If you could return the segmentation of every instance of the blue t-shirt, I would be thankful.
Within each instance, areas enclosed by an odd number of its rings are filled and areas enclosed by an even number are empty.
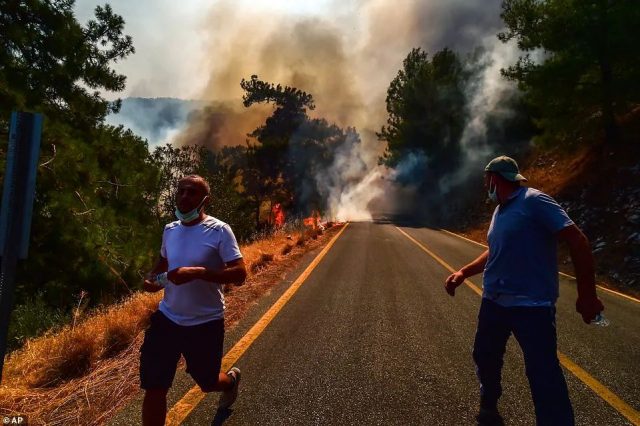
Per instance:
[[[556,233],[566,227],[574,224],[563,209],[554,199],[538,190],[530,188],[522,187],[513,192],[506,204],[497,206],[494,212],[488,233],[489,255],[483,276],[483,297],[491,299],[505,306],[553,306],[558,296],[557,238]]]

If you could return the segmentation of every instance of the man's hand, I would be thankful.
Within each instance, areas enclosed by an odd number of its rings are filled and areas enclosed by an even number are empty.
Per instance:
[[[445,289],[450,296],[455,296],[455,289],[464,282],[465,278],[464,274],[459,270],[448,277],[445,282]]]
[[[153,267],[149,273],[145,274],[143,284],[143,290],[150,292],[155,292],[160,291],[163,287],[155,282],[156,278],[159,273],[167,271],[168,262],[166,258],[160,256]]]
[[[448,277],[445,282],[445,289],[450,296],[455,296],[455,289],[463,283],[465,279],[480,273],[484,270],[489,255],[489,251],[487,248],[480,256],[470,263]]]
[[[594,320],[598,314],[604,310],[604,307],[601,301],[595,295],[590,297],[578,297],[576,304],[576,311],[581,314],[584,322],[590,324],[592,320]]]
[[[207,268],[201,267],[179,267],[168,272],[167,279],[176,285],[180,285],[197,279],[202,279]]]
[[[145,291],[154,293],[161,290],[163,287],[158,285],[148,278],[145,278],[143,284],[143,288]]]

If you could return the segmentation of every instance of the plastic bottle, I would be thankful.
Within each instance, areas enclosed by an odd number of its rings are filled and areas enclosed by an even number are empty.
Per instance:
[[[591,322],[592,325],[598,325],[596,326],[606,327],[610,325],[610,321],[601,313],[599,313]]]

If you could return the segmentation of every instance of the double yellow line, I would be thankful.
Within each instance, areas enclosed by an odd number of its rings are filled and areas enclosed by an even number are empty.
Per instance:
[[[621,399],[600,382],[572,361],[565,355],[558,351],[558,356],[560,363],[600,397],[632,423],[637,426],[640,425],[640,413]],[[429,255],[446,269],[453,273],[456,270],[424,245],[412,237],[407,233],[398,227],[395,228],[415,244],[423,251]],[[482,296],[482,290],[468,279],[464,283],[480,296]],[[449,233],[453,235],[458,235]]]

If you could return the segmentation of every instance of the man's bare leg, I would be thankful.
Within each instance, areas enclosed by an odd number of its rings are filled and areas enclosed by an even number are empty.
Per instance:
[[[165,423],[167,408],[167,404],[166,397],[169,389],[158,388],[153,389],[146,389],[142,409],[142,420],[144,426],[163,426]]]
[[[161,426],[165,424],[167,408],[167,404],[166,397],[169,389],[155,388],[157,389],[149,389],[145,391],[142,410],[143,424],[145,426]],[[228,390],[233,386],[233,379],[225,373],[219,373],[218,381],[215,386],[205,389],[201,389],[205,392],[223,391]]]
[[[220,372],[219,374],[217,383],[215,385],[205,389],[201,388],[203,392],[219,392],[228,390],[232,388],[234,381],[228,374]]]

